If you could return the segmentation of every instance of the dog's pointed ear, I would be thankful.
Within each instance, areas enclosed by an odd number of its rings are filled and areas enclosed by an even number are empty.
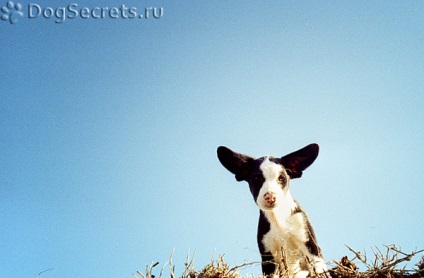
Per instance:
[[[318,155],[319,151],[319,145],[314,143],[307,146],[299,150],[282,157],[281,160],[282,165],[286,168],[287,172],[292,179],[296,178],[300,178],[302,176],[302,172],[314,162]]]
[[[237,181],[241,181],[247,179],[250,164],[253,160],[253,158],[239,153],[234,152],[228,148],[223,146],[219,146],[217,150],[218,159],[225,168],[229,171],[234,174]]]

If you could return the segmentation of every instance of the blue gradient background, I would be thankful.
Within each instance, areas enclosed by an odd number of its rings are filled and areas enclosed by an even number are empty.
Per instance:
[[[406,252],[424,248],[423,202],[424,158],[424,3],[420,1],[202,1],[39,1],[32,2],[42,6],[59,7],[74,3],[89,7],[163,7],[164,13],[160,19],[70,19],[58,24],[54,18],[21,18],[14,24],[0,20],[0,277],[35,277],[43,270],[55,268],[41,277],[128,277],[152,262],[166,262],[173,249],[177,275],[182,273],[186,255],[196,250],[195,267],[200,269],[209,262],[215,250],[232,265],[260,260],[256,245],[257,210],[246,184],[237,182],[216,160],[216,146],[223,145],[253,156],[284,155],[314,141],[321,145],[321,154],[301,179],[292,182],[292,193],[308,212],[327,261],[351,255],[344,243],[358,250],[395,243]],[[242,269],[241,274],[259,274],[260,267]]]

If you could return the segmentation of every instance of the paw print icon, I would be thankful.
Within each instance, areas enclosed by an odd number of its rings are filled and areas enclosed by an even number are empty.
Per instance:
[[[22,6],[20,3],[16,3],[16,4],[12,1],[8,1],[5,6],[1,7],[0,10],[3,14],[1,15],[0,19],[4,21],[9,21],[11,25],[12,24],[16,23],[20,17],[24,15],[22,11]]]

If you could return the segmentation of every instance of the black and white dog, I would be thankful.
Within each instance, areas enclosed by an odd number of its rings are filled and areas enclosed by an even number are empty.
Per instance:
[[[303,148],[280,158],[268,156],[256,159],[233,151],[223,146],[219,147],[217,151],[219,160],[225,168],[235,175],[237,181],[247,181],[254,199],[260,210],[257,238],[259,248],[262,258],[262,271],[266,276],[279,275],[298,278],[326,272],[326,265],[315,237],[314,231],[307,215],[291,195],[289,189],[289,183],[291,179],[300,178],[304,170],[313,163],[318,155],[319,149],[318,144],[311,144]]]

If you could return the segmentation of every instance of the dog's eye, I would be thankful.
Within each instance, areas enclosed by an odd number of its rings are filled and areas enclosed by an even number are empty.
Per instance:
[[[281,174],[278,178],[278,181],[281,183],[285,183],[286,181],[286,177],[282,175]]]

